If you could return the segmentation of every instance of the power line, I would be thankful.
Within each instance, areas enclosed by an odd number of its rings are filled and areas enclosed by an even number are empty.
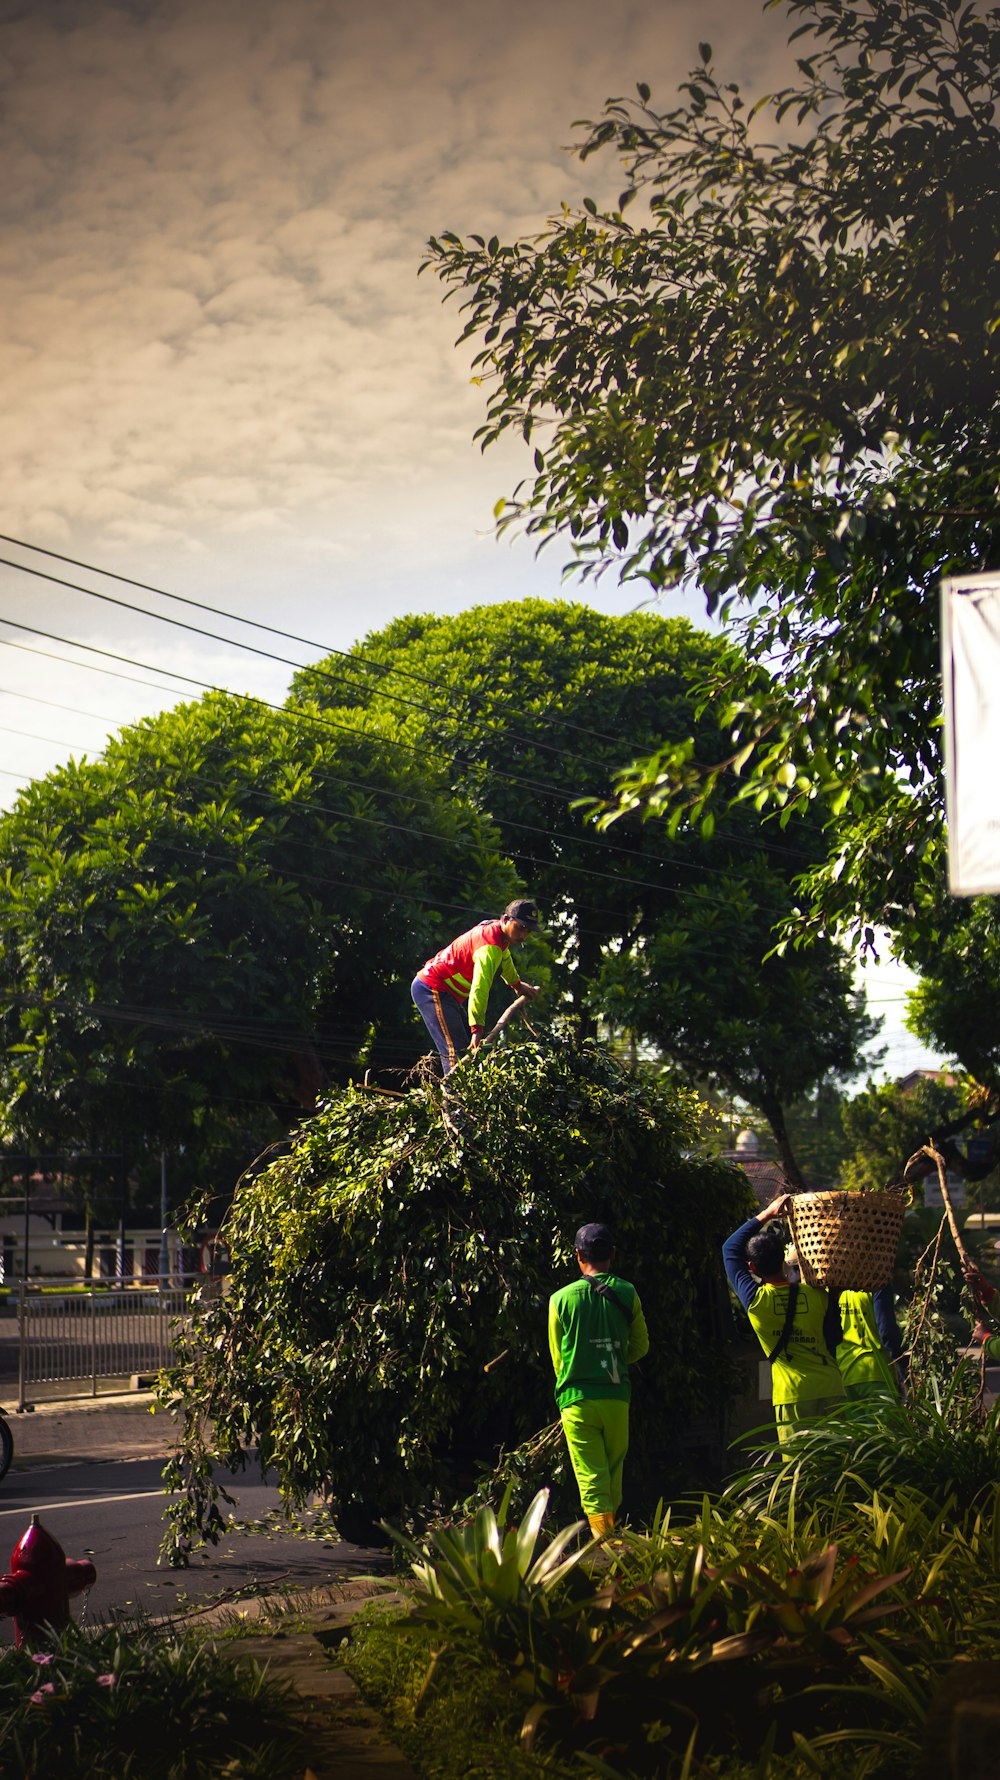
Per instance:
[[[316,664],[304,663],[244,641],[223,635],[181,619],[174,618],[128,601],[5,557],[0,555],[1,565],[115,607],[203,638],[235,648],[281,665],[312,674],[336,686],[344,684],[364,692],[370,690],[364,684],[344,674],[338,675]],[[507,741],[518,740],[558,757],[607,770],[605,763],[594,761],[537,739],[518,736],[504,725],[502,732]],[[438,718],[440,714],[415,700],[381,688],[382,697],[432,718]],[[528,786],[536,790],[559,790],[540,781],[511,779],[512,783]],[[235,622],[251,624],[256,622],[228,614]],[[343,651],[328,651],[346,660],[350,659]],[[183,603],[200,604],[182,600],[182,596],[166,595]]]
[[[249,652],[259,657],[314,674],[336,686],[343,684],[360,686],[363,691],[370,690],[358,682],[313,664],[302,663],[258,647],[155,612],[63,578],[1,556],[0,563],[13,569],[81,594],[206,638]],[[273,626],[264,625],[218,608],[155,588],[150,584],[133,582],[127,577],[116,576],[113,571],[105,571],[72,558],[62,557],[57,553],[13,539],[20,547],[33,550],[85,568],[90,572],[107,575],[154,592],[179,603],[227,616],[235,621],[279,635],[293,637],[293,633],[286,633]],[[538,740],[538,738],[519,735],[505,723],[500,731],[506,742],[520,741],[571,762],[597,767],[602,774],[607,775],[616,771],[609,762],[591,760],[586,757]],[[519,789],[524,789],[565,799],[565,787],[506,773],[497,768],[490,768],[491,777]],[[381,696],[435,719],[440,718],[441,712],[432,710],[415,700],[404,698],[381,687]],[[395,745],[408,748],[438,760],[444,765],[451,765],[450,756],[436,754],[425,746],[419,750],[397,738]],[[603,732],[585,731],[580,726],[568,723],[564,726],[599,739],[609,741],[618,746],[622,738],[604,735]],[[792,858],[808,859],[802,851],[786,847],[772,847],[771,851]],[[399,674],[405,678],[414,678],[437,689],[435,682],[410,674],[405,670],[390,666],[386,671]],[[485,734],[498,733],[496,724],[484,725],[479,724]],[[344,651],[327,650],[347,661],[354,659]],[[312,648],[323,649],[324,645],[294,638]],[[86,648],[88,645],[78,644],[69,639],[57,638],[71,646]],[[154,670],[171,674],[172,670]],[[53,633],[37,633],[52,637]],[[190,677],[178,675],[182,680]],[[16,621],[3,620],[9,624]]]
[[[235,694],[210,682],[169,669],[154,669],[200,689],[271,711],[290,725],[308,725],[385,746],[386,738],[301,708],[274,704],[255,695]],[[649,857],[635,850],[617,846],[600,837],[578,832],[563,834],[541,825],[528,823],[512,818],[503,820],[502,829],[544,836],[550,841],[599,851],[605,857],[611,854],[628,860]],[[29,634],[56,641],[123,664],[147,669],[149,665],[138,660],[1,616],[0,622]],[[623,878],[620,872],[602,872],[596,868],[562,864],[565,875],[583,875],[602,878],[634,888],[645,888],[662,895],[663,886],[648,880]],[[726,869],[704,863],[675,858],[669,862],[675,870],[696,874],[699,878],[710,877],[726,878],[731,875]],[[391,744],[423,759],[426,751],[392,737]],[[523,863],[550,869],[554,863],[522,852]],[[337,782],[361,789],[370,789],[361,781],[352,781],[331,775]],[[407,798],[407,792],[380,791],[380,795]],[[414,798],[413,802],[433,807],[432,800]],[[26,649],[26,645],[13,644],[7,639],[0,639],[4,645]],[[759,843],[761,852],[767,854],[775,849]],[[754,843],[746,841],[738,843],[749,852]],[[90,668],[91,663],[68,663]],[[48,737],[57,747],[66,745]],[[48,659],[49,652],[37,651]],[[515,785],[527,782],[512,780]],[[106,671],[95,667],[92,671]]]
[[[0,540],[69,565],[157,595],[162,598],[242,624],[248,627],[353,663],[358,661],[384,671],[388,664],[375,660],[370,662],[361,650],[346,651],[208,603],[174,593],[160,587],[34,544],[8,534],[0,534]],[[393,665],[387,669],[402,678],[439,692],[439,684],[430,677]],[[616,743],[618,737],[572,723],[560,716],[558,720],[561,726],[591,738]]]

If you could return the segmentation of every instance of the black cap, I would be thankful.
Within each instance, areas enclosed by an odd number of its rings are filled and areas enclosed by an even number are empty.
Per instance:
[[[593,1222],[581,1226],[577,1232],[574,1242],[575,1249],[587,1259],[601,1259],[610,1256],[614,1248],[614,1238],[611,1230],[605,1223]]]
[[[540,914],[537,905],[529,900],[515,900],[508,904],[504,912],[503,918],[514,920],[531,929],[537,929],[540,924]]]

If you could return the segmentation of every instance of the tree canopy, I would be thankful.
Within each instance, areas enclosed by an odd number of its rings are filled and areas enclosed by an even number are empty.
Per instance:
[[[291,694],[351,722],[351,706],[390,717],[498,827],[504,850],[541,905],[549,928],[553,985],[580,1031],[590,1014],[650,1040],[703,1081],[716,1081],[753,1102],[770,1122],[792,1180],[798,1174],[783,1125],[783,1106],[829,1074],[853,1075],[862,1045],[874,1034],[852,989],[850,961],[831,941],[820,940],[793,961],[763,959],[775,944],[774,926],[794,907],[793,878],[823,854],[817,824],[798,816],[784,832],[747,807],[718,798],[718,821],[677,832],[633,818],[600,837],[575,806],[583,794],[605,795],[617,770],[658,739],[695,734],[703,757],[720,745],[715,717],[698,713],[701,690],[715,672],[735,670],[732,646],[679,620],[642,612],[615,618],[578,603],[531,599],[471,609],[456,617],[412,616],[397,620],[346,655],[297,674]]]
[[[1000,14],[960,0],[770,0],[795,27],[795,82],[749,105],[705,44],[675,106],[660,111],[644,85],[581,130],[579,155],[617,158],[619,200],[565,210],[535,237],[511,243],[445,233],[431,241],[429,263],[461,301],[489,402],[482,444],[516,431],[535,444],[534,471],[501,508],[501,525],[521,526],[541,544],[563,537],[584,575],[610,566],[657,589],[696,579],[719,618],[744,638],[752,670],[721,669],[710,693],[727,745],[705,760],[673,740],[625,780],[621,805],[700,815],[723,777],[750,801],[787,813],[815,806],[838,825],[830,859],[812,872],[801,924],[930,925],[942,858],[937,589],[943,573],[996,566],[1000,528],[996,468],[1000,447],[1000,263],[994,251],[1000,216]]]
[[[498,854],[495,832],[395,735],[391,719],[374,715],[349,731],[306,709],[278,715],[254,702],[214,694],[123,731],[96,763],[72,763],[28,787],[0,823],[0,1091],[7,1129],[21,1140],[53,1149],[116,1150],[123,1143],[171,1148],[197,1143],[200,1170],[210,1166],[213,1143],[230,1143],[243,1167],[256,1145],[282,1132],[329,1080],[344,1080],[362,1064],[373,1030],[381,1030],[392,1062],[412,1058],[403,983],[444,920],[459,923],[487,897],[505,899],[516,881]]]
[[[616,1024],[635,1030],[696,1080],[723,1087],[763,1113],[775,1139],[787,1180],[799,1190],[807,1184],[788,1116],[789,1110],[818,1088],[859,1074],[861,1047],[876,1034],[877,1024],[864,1013],[862,994],[854,988],[851,959],[828,942],[816,942],[806,950],[774,954],[775,928],[789,914],[789,884],[760,856],[709,892],[697,884],[686,891],[646,944],[605,957],[595,988],[595,1001]]]
[[[290,702],[303,698],[349,722],[351,709],[383,713],[498,825],[506,851],[554,930],[560,984],[579,1016],[604,943],[624,940],[653,921],[685,877],[713,869],[710,850],[643,829],[641,822],[621,825],[614,837],[599,838],[571,805],[584,794],[605,795],[617,770],[663,735],[681,736],[697,721],[697,694],[726,645],[683,622],[646,614],[613,618],[580,603],[528,599],[472,608],[454,617],[407,615],[368,637],[342,661],[331,660],[295,675]],[[711,746],[713,725],[704,725],[704,746]]]

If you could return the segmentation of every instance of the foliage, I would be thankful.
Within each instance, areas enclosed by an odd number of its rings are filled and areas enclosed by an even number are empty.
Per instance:
[[[932,934],[942,858],[939,705],[937,590],[941,574],[994,564],[998,545],[995,466],[1000,442],[1000,266],[991,250],[1000,216],[1000,15],[964,1],[784,0],[798,56],[794,84],[749,106],[705,45],[673,108],[659,111],[642,83],[636,99],[613,99],[577,141],[581,157],[614,155],[619,201],[564,209],[538,236],[510,243],[446,233],[430,242],[430,264],[463,305],[477,370],[489,392],[484,446],[512,431],[535,444],[534,470],[500,513],[540,542],[565,538],[584,574],[610,565],[657,588],[698,578],[712,607],[768,672],[721,673],[709,695],[728,741],[705,762],[690,743],[672,741],[624,779],[620,808],[698,815],[717,786],[786,813],[819,804],[838,825],[831,861],[810,874],[808,918],[822,931],[837,923]]]
[[[944,1379],[921,1374],[921,1390],[904,1402],[887,1398],[853,1401],[814,1428],[791,1429],[780,1449],[768,1441],[751,1469],[728,1483],[723,1502],[754,1517],[765,1513],[781,1519],[793,1499],[810,1506],[835,1498],[848,1478],[852,1490],[887,1494],[909,1488],[941,1500],[946,1497],[963,1509],[972,1504],[984,1489],[1000,1481],[1000,1407],[983,1414],[979,1400],[979,1365],[971,1362]]]
[[[303,1750],[287,1694],[251,1663],[224,1657],[192,1634],[123,1623],[93,1630],[71,1626],[39,1652],[8,1649],[0,1666],[0,1776],[56,1775],[104,1780],[198,1780],[238,1771],[243,1780],[298,1780],[303,1768]]]
[[[789,910],[789,885],[762,859],[745,862],[741,874],[713,887],[693,885],[647,943],[605,958],[592,998],[615,1023],[633,1028],[697,1079],[729,1089],[764,1114],[774,1136],[788,1181],[801,1189],[805,1183],[788,1130],[787,1108],[829,1077],[846,1078],[858,1072],[860,1047],[875,1035],[876,1027],[864,1014],[862,996],[853,987],[849,957],[830,942],[819,942],[800,952],[773,953],[774,931]],[[739,935],[739,945],[724,944],[722,935]]]
[[[188,1148],[202,1181],[221,1150],[245,1158],[282,1131],[328,1077],[343,1078],[363,1053],[372,1024],[398,1017],[399,983],[436,932],[444,909],[507,892],[515,880],[497,857],[494,832],[429,767],[395,746],[391,723],[374,718],[349,734],[307,714],[276,715],[252,701],[214,694],[122,732],[98,762],[68,765],[27,788],[0,824],[0,1102],[7,1131],[37,1149]]]
[[[832,1187],[838,1183],[844,1158],[846,1139],[843,1124],[843,1112],[846,1096],[831,1080],[824,1079],[808,1097],[795,1102],[787,1109],[786,1119],[791,1145],[807,1180],[817,1187]]]
[[[842,1105],[842,1121],[848,1148],[840,1183],[852,1190],[874,1190],[900,1183],[908,1159],[931,1138],[952,1125],[964,1109],[963,1087],[923,1076],[904,1088],[898,1082],[868,1083],[864,1089]]]
[[[910,959],[922,976],[909,998],[907,1025],[924,1042],[945,1056],[960,1056],[964,1067],[983,1087],[1000,1090],[1000,1025],[995,994],[989,992],[1000,968],[1000,930],[996,898],[949,899],[942,893],[936,911],[936,942],[909,946]]]
[[[472,1528],[451,1542],[425,1540],[411,1613],[362,1624],[347,1655],[348,1664],[386,1711],[397,1735],[415,1738],[422,1764],[442,1780],[461,1774],[450,1753],[475,1731],[497,1743],[498,1772],[621,1775],[653,1774],[674,1780],[697,1773],[729,1780],[795,1780],[821,1773],[835,1780],[910,1780],[916,1770],[940,1773],[951,1728],[945,1708],[956,1699],[995,1686],[1000,1643],[1000,1481],[995,1478],[965,1507],[933,1480],[927,1493],[906,1485],[882,1492],[849,1473],[812,1501],[793,1490],[776,1513],[766,1502],[700,1501],[683,1516],[660,1511],[646,1532],[626,1531],[614,1542],[612,1564],[594,1569],[588,1544],[567,1569],[565,1539],[557,1534],[552,1568],[564,1571],[533,1618],[520,1569],[520,1642],[512,1641],[514,1620],[497,1618]],[[450,1615],[445,1578],[461,1579],[460,1599]],[[572,1668],[579,1651],[588,1658],[584,1671]]]
[[[414,1736],[431,1772],[448,1777],[458,1772],[434,1726],[452,1727],[460,1689],[466,1734],[487,1715],[503,1773],[540,1773],[524,1752],[562,1772],[678,1777],[692,1773],[769,1780],[821,1772],[849,1780],[868,1773],[907,1779],[914,1772],[935,1681],[960,1655],[1000,1648],[1000,1485],[994,1483],[968,1511],[912,1490],[887,1498],[842,1484],[808,1511],[793,1496],[783,1516],[750,1514],[706,1499],[686,1524],[661,1512],[645,1534],[626,1530],[614,1543],[612,1564],[594,1567],[589,1543],[572,1555],[568,1528],[556,1535],[550,1563],[532,1588],[529,1581],[538,1526],[504,1529],[503,1516],[426,1540],[414,1566],[417,1587],[409,1614],[362,1625],[346,1659],[389,1714],[395,1732]],[[496,1598],[501,1567],[510,1577],[500,1611]],[[521,1562],[513,1561],[517,1543],[527,1531]],[[520,1761],[513,1747],[520,1723]]]
[[[632,819],[601,840],[573,805],[584,794],[606,796],[615,772],[664,737],[696,736],[699,758],[716,758],[720,744],[715,719],[698,716],[700,690],[706,681],[738,670],[731,647],[682,623],[641,612],[614,618],[577,604],[528,600],[471,610],[453,618],[409,616],[370,636],[343,661],[300,671],[291,694],[348,718],[352,707],[391,714],[406,735],[445,762],[448,773],[498,825],[504,848],[544,909],[549,934],[553,986],[581,1032],[598,1021],[652,1043],[676,1064],[749,1099],[769,1120],[793,1181],[799,1178],[783,1124],[784,1105],[828,1073],[855,1074],[860,1049],[874,1034],[852,989],[849,960],[833,943],[822,939],[794,960],[764,959],[795,902],[792,880],[824,852],[815,823],[798,819],[782,834],[745,806],[720,808],[699,830],[674,834]]]
[[[577,1618],[573,1584],[583,1582],[586,1595],[592,1592],[580,1575],[580,1535],[587,1523],[578,1520],[563,1528],[537,1556],[536,1549],[549,1498],[549,1490],[540,1490],[518,1526],[506,1527],[507,1497],[497,1514],[485,1503],[471,1521],[452,1527],[437,1527],[428,1534],[424,1551],[401,1533],[394,1536],[411,1560],[411,1569],[420,1589],[414,1618],[450,1635],[457,1629],[475,1634],[515,1662],[525,1643],[531,1642],[536,1668],[542,1648],[564,1656],[568,1618]]]
[[[177,1450],[166,1477],[180,1497],[173,1510],[173,1550],[180,1558],[193,1536],[217,1536],[211,1463],[240,1464],[247,1444],[293,1502],[316,1490],[329,1495],[342,1528],[353,1503],[369,1518],[442,1512],[469,1492],[476,1469],[553,1419],[552,1375],[546,1337],[546,1298],[574,1269],[572,1238],[582,1221],[605,1217],[616,1227],[620,1265],[638,1287],[654,1342],[636,1385],[628,1479],[637,1499],[654,1495],[684,1459],[680,1431],[705,1427],[726,1399],[731,1379],[722,1341],[725,1315],[717,1258],[719,1243],[745,1213],[748,1188],[737,1171],[698,1154],[696,1096],[624,1071],[599,1047],[521,1045],[467,1057],[449,1080],[445,1127],[437,1080],[398,1099],[351,1089],[335,1095],[299,1132],[290,1151],[239,1188],[226,1230],[234,1264],[225,1294],[196,1321],[161,1393],[183,1419]]]
[[[753,1751],[783,1715],[781,1702],[830,1667],[840,1677],[845,1657],[864,1629],[901,1610],[899,1603],[871,1605],[909,1573],[865,1577],[850,1566],[838,1575],[836,1546],[810,1554],[783,1576],[769,1574],[746,1547],[722,1569],[706,1564],[703,1546],[691,1545],[676,1568],[672,1553],[648,1581],[625,1585],[582,1576],[585,1551],[567,1552],[580,1524],[561,1529],[543,1555],[531,1561],[548,1496],[542,1491],[521,1524],[505,1533],[487,1507],[466,1530],[435,1533],[411,1566],[418,1585],[413,1619],[433,1624],[445,1637],[473,1633],[512,1669],[529,1703],[521,1740],[533,1747],[540,1727],[561,1719],[563,1741],[576,1746],[598,1733],[604,1746],[620,1750],[623,1735],[633,1743],[664,1744],[675,1757],[686,1749],[694,1723],[702,1749]],[[711,1670],[725,1664],[725,1688]],[[656,1700],[656,1722],[642,1718]],[[740,1671],[746,1659],[756,1659],[749,1674]]]
[[[615,618],[580,604],[530,599],[472,608],[454,617],[409,615],[368,636],[343,662],[300,671],[293,682],[292,699],[308,697],[320,708],[388,712],[411,740],[432,754],[500,828],[505,849],[543,908],[554,937],[558,986],[580,1020],[584,1013],[581,984],[589,985],[603,946],[652,929],[696,867],[719,866],[721,850],[673,846],[635,823],[601,842],[571,806],[583,791],[606,794],[615,772],[665,734],[680,736],[696,721],[696,691],[727,647],[683,622],[640,613]],[[759,824],[744,821],[745,834],[758,838]]]

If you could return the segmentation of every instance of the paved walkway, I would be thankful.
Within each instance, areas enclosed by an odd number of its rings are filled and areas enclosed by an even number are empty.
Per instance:
[[[377,1592],[381,1599],[400,1602],[403,1596],[358,1578],[312,1596],[293,1632],[268,1630],[227,1646],[230,1654],[267,1666],[270,1676],[293,1687],[305,1703],[301,1721],[306,1735],[306,1774],[317,1780],[418,1780],[406,1757],[386,1738],[379,1716],[363,1702],[349,1674],[326,1653],[338,1647],[346,1629],[365,1601]],[[266,1619],[270,1611],[267,1599],[240,1605]],[[226,1623],[226,1609],[217,1610],[217,1623]],[[282,1597],[280,1607],[287,1607],[287,1597]]]
[[[5,1414],[14,1439],[14,1468],[19,1470],[42,1464],[165,1457],[173,1442],[176,1425],[170,1413],[158,1407],[153,1415],[153,1395],[149,1390],[37,1404],[34,1409],[20,1414],[8,1408]]]

